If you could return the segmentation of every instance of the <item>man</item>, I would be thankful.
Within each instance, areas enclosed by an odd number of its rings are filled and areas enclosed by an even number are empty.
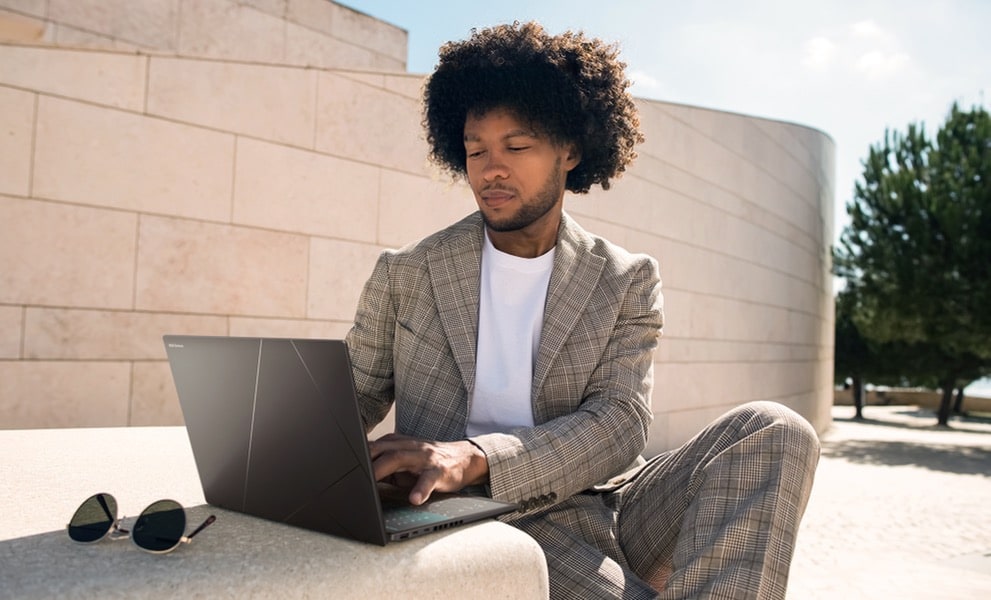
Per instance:
[[[425,88],[425,124],[433,160],[469,182],[480,210],[459,222],[401,250],[383,252],[364,289],[348,341],[365,424],[371,429],[395,403],[397,432],[370,443],[376,477],[407,487],[411,503],[421,503],[433,492],[471,487],[521,507],[505,520],[534,537],[546,552],[552,597],[783,598],[795,534],[811,485],[819,447],[812,427],[789,409],[769,403],[753,403],[730,412],[681,448],[644,462],[641,458],[651,419],[652,362],[663,321],[657,263],[648,256],[631,254],[585,231],[562,210],[565,189],[580,194],[621,174],[635,156],[639,122],[615,48],[579,34],[549,35],[531,23],[478,30],[466,41],[446,44]]]

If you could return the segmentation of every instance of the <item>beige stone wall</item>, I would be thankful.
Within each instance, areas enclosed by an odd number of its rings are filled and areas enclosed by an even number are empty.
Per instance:
[[[834,144],[826,134],[803,126],[661,102],[640,101],[641,117],[647,140],[630,172],[607,192],[598,191],[569,205],[587,227],[630,249],[650,253],[660,261],[665,297],[666,327],[655,364],[654,421],[650,448],[660,450],[684,441],[711,420],[741,402],[772,399],[798,410],[821,431],[829,426],[833,381],[833,300],[829,270],[833,215]]]
[[[185,56],[196,56],[254,62],[332,68],[377,69],[395,71],[405,71],[407,34],[404,30],[328,0],[0,0],[0,40],[75,47],[155,51]]]
[[[0,428],[169,424],[182,422],[160,339],[163,333],[339,337],[347,331],[361,287],[379,251],[424,236],[475,209],[469,190],[434,174],[426,163],[417,101],[423,77],[366,65],[336,70],[237,58],[6,42],[0,50]],[[655,416],[650,451],[666,449],[686,439],[712,417],[745,400],[770,399],[790,404],[823,430],[832,400],[832,300],[828,263],[832,216],[833,145],[827,135],[801,126],[659,102],[639,101],[647,140],[633,169],[609,191],[566,199],[567,208],[584,226],[626,247],[658,257],[665,283],[667,325],[656,363]],[[80,23],[62,14],[72,2],[0,0],[8,12],[46,24]],[[260,19],[269,4],[286,14],[317,2],[225,2]],[[145,10],[190,3],[144,0]],[[125,40],[126,25],[111,19],[109,28]]]

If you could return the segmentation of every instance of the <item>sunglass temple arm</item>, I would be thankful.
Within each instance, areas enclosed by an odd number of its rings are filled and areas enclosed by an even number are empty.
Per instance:
[[[188,536],[184,536],[180,541],[184,543],[189,543],[192,539],[196,535],[210,525],[216,521],[216,515],[211,515],[192,532]]]

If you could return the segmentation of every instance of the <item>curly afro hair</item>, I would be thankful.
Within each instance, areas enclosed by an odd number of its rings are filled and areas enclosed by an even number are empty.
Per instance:
[[[586,193],[594,183],[608,190],[610,178],[619,177],[636,155],[634,145],[643,142],[636,106],[627,90],[630,84],[624,75],[625,63],[618,61],[618,48],[573,31],[550,37],[539,23],[531,22],[473,30],[469,40],[447,43],[440,49],[438,66],[424,85],[424,124],[432,160],[455,176],[466,176],[466,154],[463,137],[466,116],[483,114],[494,108],[506,108],[557,143],[575,143],[582,157],[578,166],[567,174],[566,188],[575,193]]]

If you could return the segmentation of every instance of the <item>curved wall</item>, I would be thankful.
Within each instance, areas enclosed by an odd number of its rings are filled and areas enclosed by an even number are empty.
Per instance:
[[[657,256],[664,285],[666,326],[655,364],[654,421],[650,448],[657,451],[678,444],[732,406],[752,400],[777,400],[797,410],[822,431],[829,425],[833,382],[833,301],[829,251],[832,238],[834,144],[827,135],[807,127],[699,108],[653,101],[640,101],[641,118],[647,139],[634,166],[613,188],[570,203],[570,209],[586,226],[631,249]]]
[[[379,251],[423,236],[475,209],[470,191],[431,172],[419,124],[418,98],[422,77],[386,70],[342,70],[225,59],[9,43],[0,44],[0,330],[0,428],[174,424],[182,422],[160,340],[163,333],[339,337],[347,331],[363,283]],[[609,190],[566,199],[567,208],[584,226],[628,248],[658,257],[664,277],[667,325],[657,358],[651,453],[679,444],[721,411],[747,400],[770,399],[790,404],[821,430],[827,426],[832,397],[832,299],[828,258],[832,210],[833,146],[827,135],[801,126],[641,99],[642,120],[647,139],[633,168]]]

